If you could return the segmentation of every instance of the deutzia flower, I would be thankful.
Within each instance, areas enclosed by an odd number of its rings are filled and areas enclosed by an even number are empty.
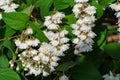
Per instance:
[[[108,6],[110,7],[114,10],[117,12],[115,14],[118,19],[118,24],[117,22],[118,26],[117,31],[120,32],[120,2],[116,2]],[[119,43],[120,41],[120,40],[118,41]]]
[[[60,28],[59,24],[63,22],[61,21],[63,17],[64,18],[65,17],[64,13],[60,12],[56,12],[54,15],[48,16],[45,17],[45,21],[44,24],[48,29],[53,30],[58,30],[59,26]]]
[[[8,13],[9,12],[15,12],[15,9],[17,9],[19,5],[14,3],[13,0],[0,0],[0,9],[3,10],[3,11]],[[2,19],[1,12],[0,14],[0,21]]]
[[[66,17],[64,16],[66,15],[62,12],[56,12],[56,13],[50,16],[46,16],[45,19],[44,25],[48,28],[49,31],[44,31],[45,34],[50,41],[50,44],[54,46],[55,48],[56,46],[57,51],[56,55],[59,56],[65,55],[64,54],[64,52],[69,49],[69,43],[68,45],[69,40],[66,36],[68,33],[69,32],[64,29],[62,30],[59,24],[62,23],[62,18]],[[50,28],[50,25],[52,24],[57,25],[56,29],[54,26],[51,26],[53,28]]]
[[[18,5],[14,3],[13,3],[9,5],[5,5],[1,7],[0,8],[2,9],[6,12],[15,12],[15,9],[18,8],[19,5]]]
[[[111,71],[110,70],[109,74],[103,75],[104,80],[120,80],[120,74],[116,74],[115,77]]]
[[[73,29],[72,33],[77,37],[73,39],[73,43],[76,44],[74,53],[77,54],[81,52],[87,52],[92,51],[92,46],[94,42],[92,39],[93,38],[97,35],[92,31],[92,27],[94,27],[95,18],[94,14],[96,13],[96,10],[94,6],[91,6],[87,1],[89,0],[75,0],[76,3],[74,7],[73,8],[73,12],[75,15],[75,16],[77,19],[76,23],[71,25],[72,29]]]
[[[59,77],[59,80],[69,80],[69,78],[65,75],[63,75]]]

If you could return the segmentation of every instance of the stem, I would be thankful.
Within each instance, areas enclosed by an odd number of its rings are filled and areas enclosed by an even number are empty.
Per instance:
[[[22,36],[20,35],[17,35],[13,36],[7,39],[11,39],[16,38]],[[1,40],[0,38],[0,41],[2,41],[6,40],[6,38],[2,38]]]

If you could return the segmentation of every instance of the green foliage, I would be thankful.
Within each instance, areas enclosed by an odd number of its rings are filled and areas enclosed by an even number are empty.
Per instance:
[[[5,27],[6,27],[5,33],[5,37],[8,38],[14,34],[15,34],[16,31],[10,27],[6,25]]]
[[[23,13],[17,12],[12,12],[10,13],[4,13],[3,15],[3,19],[6,24],[10,27],[16,30],[21,30],[27,27],[27,23],[29,20],[29,19],[28,15]]]
[[[44,34],[40,28],[36,23],[30,22],[29,21],[30,26],[34,31],[36,33],[35,36],[36,37],[41,41],[44,42],[48,42],[49,40],[48,39]]]
[[[78,66],[74,67],[71,75],[71,79],[74,80],[102,80],[102,78],[99,72],[94,65],[88,62],[84,62],[82,63]]]
[[[120,57],[120,44],[118,43],[110,43],[104,46],[104,48],[106,53],[113,58],[119,59]]]
[[[0,58],[0,68],[8,68],[9,67],[9,63],[8,59],[5,55],[1,55]]]
[[[4,68],[5,69],[0,69],[0,80],[21,80],[17,73],[10,69]]]
[[[40,14],[43,19],[45,15],[46,16],[47,16],[49,12],[49,10],[53,2],[53,0],[38,0],[38,4],[36,5],[39,5],[40,9]]]
[[[54,5],[57,10],[61,10],[65,9],[69,7],[72,7],[74,4],[74,0],[54,0]]]
[[[73,67],[78,63],[76,62],[74,62],[70,61],[72,62],[68,62],[62,63],[62,64],[58,66],[56,70],[59,71],[65,72],[66,71]]]
[[[98,0],[98,1],[101,5],[106,6],[115,1],[116,0]]]
[[[103,14],[103,7],[95,1],[92,1],[92,5],[96,7],[96,13],[97,11],[96,15],[97,19],[101,18]]]
[[[64,74],[69,77],[69,80],[103,80],[102,76],[110,71],[110,70],[114,72],[114,75],[118,73],[120,73],[120,43],[118,43],[117,40],[111,40],[116,42],[108,42],[107,39],[111,34],[114,35],[118,34],[118,31],[113,26],[113,29],[109,29],[108,25],[117,25],[114,23],[118,20],[112,16],[115,13],[109,8],[109,4],[110,4],[116,1],[117,0],[89,0],[88,3],[96,8],[96,15],[91,15],[96,17],[95,27],[91,29],[96,33],[96,37],[94,39],[93,51],[89,52],[81,52],[80,54],[76,55],[74,54],[75,46],[76,44],[72,43],[73,39],[76,37],[73,33],[73,28],[72,30],[71,24],[75,24],[78,19],[72,11],[73,8],[75,4],[74,0],[12,0],[16,3],[19,4],[19,8],[16,9],[16,12],[5,12],[0,7],[0,14],[2,14],[2,20],[0,20],[0,80],[59,80],[59,77]],[[47,16],[51,15],[57,11],[65,13],[65,18],[61,20],[64,23],[59,23],[60,27],[59,31],[63,30],[64,29],[68,31],[68,34],[65,36],[70,40],[68,43],[70,48],[64,53],[65,55],[64,57],[60,56],[60,60],[58,62],[59,65],[56,67],[54,72],[52,73],[47,77],[43,77],[42,74],[35,76],[30,74],[26,74],[27,72],[28,71],[24,71],[22,63],[18,58],[19,58],[18,54],[20,54],[24,51],[28,51],[26,50],[22,50],[16,47],[15,43],[15,39],[22,39],[24,43],[24,36],[26,41],[27,39],[31,39],[34,37],[40,40],[40,42],[37,47],[35,46],[30,47],[38,50],[43,41],[48,43],[50,42],[48,38],[45,35],[43,31],[53,31],[54,33],[58,32],[54,30],[45,29],[47,28],[43,25],[45,20],[44,20],[46,15]],[[32,32],[29,36],[25,34],[25,35],[22,34],[24,30],[29,27],[33,29],[33,35]],[[15,66],[10,68],[9,60],[16,60],[14,64]],[[49,61],[47,64],[48,66],[44,67],[47,71],[49,65]],[[16,69],[16,65],[17,67],[18,65],[20,70],[18,72]],[[57,47],[58,49],[62,44]],[[31,61],[33,60],[31,57]],[[34,63],[31,65],[35,65]],[[57,65],[55,64],[53,63],[53,65]],[[83,14],[85,13],[80,13]],[[86,32],[85,35],[87,34]],[[41,61],[40,62],[42,65]]]

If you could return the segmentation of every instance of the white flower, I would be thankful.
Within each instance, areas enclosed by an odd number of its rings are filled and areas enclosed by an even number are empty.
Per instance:
[[[59,41],[55,40],[52,40],[50,43],[54,46],[58,46],[59,45]]]
[[[33,34],[33,30],[29,27],[25,30],[25,33],[26,35]]]
[[[58,63],[54,62],[50,62],[50,65],[55,67],[58,66]]]
[[[57,33],[55,33],[51,31],[48,32],[44,31],[45,34],[49,40],[54,40],[58,38],[59,34]]]
[[[0,6],[2,6],[6,4],[8,4],[13,0],[0,0]]]
[[[116,30],[120,32],[120,27]]]
[[[39,46],[37,45],[41,42],[37,39],[33,39],[32,42],[32,46],[34,47]]]
[[[15,39],[15,44],[17,47],[21,45],[21,42],[18,38],[16,41]]]
[[[94,32],[90,31],[88,34],[89,37],[94,38],[96,35]]]
[[[74,40],[73,38],[73,43],[75,44],[79,44],[77,43],[81,40],[79,38],[75,38]]]
[[[68,35],[68,31],[64,30],[63,30],[59,33],[59,37],[64,37],[67,33]]]
[[[109,5],[109,6],[116,11],[119,11],[120,9],[120,3],[116,3]]]
[[[60,47],[60,51],[64,52],[65,51],[69,49],[69,44],[65,44]]]
[[[88,32],[91,31],[91,25],[82,25],[80,28],[80,30],[84,32]]]
[[[53,23],[47,26],[47,28],[51,30],[57,30],[59,27],[59,25]]]
[[[79,52],[85,52],[92,51],[92,46],[88,44],[81,42],[79,42],[78,45],[75,46],[75,48],[79,49]]]
[[[43,70],[43,76],[45,77],[49,75],[49,73]]]
[[[77,36],[80,35],[81,31],[79,30],[73,30],[72,33]]]
[[[65,43],[66,43],[70,40],[66,37],[64,37],[60,39],[60,43],[62,44]]]
[[[28,47],[28,46],[25,41],[23,42],[21,42],[18,38],[15,42],[16,46],[20,49],[27,49]]]
[[[33,60],[38,61],[40,60],[40,57],[39,56],[35,56],[34,55]]]
[[[56,61],[60,60],[60,58],[56,56],[53,56],[51,59],[56,62]]]
[[[63,22],[61,21],[63,17],[64,19],[65,15],[63,12],[56,12],[56,13],[50,16],[47,16],[46,15],[44,24],[48,29],[53,30],[58,30],[59,26],[60,28],[59,24]]]
[[[82,39],[82,41],[86,39],[88,37],[84,34],[80,34],[79,36],[81,41]]]
[[[104,80],[120,80],[120,74],[113,75],[113,74],[110,70],[109,74],[107,74],[103,75]]]
[[[75,2],[87,2],[89,0],[75,0]]]
[[[59,77],[59,80],[69,80],[69,78],[65,75],[63,75]]]
[[[71,27],[76,30],[80,28],[80,26],[76,24],[72,24]]]
[[[34,74],[36,76],[38,75],[43,71],[39,68],[38,70],[33,68],[31,68],[29,72],[30,74]]]
[[[88,14],[93,15],[96,13],[96,8],[93,6],[89,6],[91,5],[87,6],[88,7],[83,10]]]
[[[120,18],[120,12],[116,12],[115,14],[117,18]]]
[[[0,7],[2,9],[6,12],[15,12],[15,9],[18,8],[19,5],[15,4],[16,3],[12,3],[9,5],[5,5]]]
[[[65,14],[62,12],[58,12],[56,13],[52,16],[52,20],[53,22],[59,24],[57,23],[62,23],[61,19],[65,17]]]
[[[80,3],[76,4],[75,4],[73,8],[73,10],[72,10],[75,15],[76,18],[80,18],[79,17],[82,11],[81,7],[84,5]]]

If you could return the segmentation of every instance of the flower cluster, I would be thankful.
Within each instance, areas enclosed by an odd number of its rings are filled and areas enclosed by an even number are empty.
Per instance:
[[[50,72],[53,72],[54,71],[56,66],[58,65],[57,61],[61,59],[57,56],[56,57],[57,51],[56,47],[55,47],[48,43],[42,42],[42,43],[37,39],[32,36],[33,32],[31,28],[29,27],[24,31],[22,33],[21,38],[19,38],[16,40],[15,41],[16,46],[23,51],[19,54],[18,55],[19,59],[17,61],[21,62],[23,67],[24,67],[24,70],[29,72],[27,73],[30,74],[34,74],[36,76],[42,74],[44,76],[48,76]],[[14,67],[14,62],[16,61],[12,60],[10,62],[11,67]],[[16,70],[19,70],[19,68],[17,65]]]
[[[120,32],[120,2],[117,2],[110,5],[110,7],[117,12],[115,14],[118,19],[118,24],[117,22],[118,26],[117,31]]]
[[[4,11],[5,12],[14,12],[16,8],[18,8],[19,5],[14,3],[13,0],[0,0],[0,9]],[[2,18],[2,13],[0,11],[0,21]]]
[[[65,18],[65,15],[61,12],[56,12],[56,13],[50,16],[46,16],[45,19],[44,25],[47,27],[48,31],[44,31],[45,34],[50,41],[50,44],[55,47],[56,47],[57,51],[57,55],[59,56],[63,56],[65,54],[63,52],[67,50],[68,48],[69,50],[69,44],[67,42],[70,40],[66,37],[65,37],[68,33],[69,32],[63,29],[63,31],[60,26],[60,24],[63,22],[61,21],[64,16]]]
[[[49,31],[44,31],[45,34],[48,38],[50,42],[49,43],[45,42],[41,42],[37,39],[32,36],[33,32],[33,30],[29,27],[25,30],[22,32],[21,37],[16,40],[15,41],[16,46],[23,51],[19,53],[21,54],[18,54],[18,59],[19,57],[18,62],[19,60],[22,64],[22,67],[23,65],[25,71],[28,71],[28,74],[34,74],[36,76],[42,74],[43,76],[47,76],[52,72],[54,71],[56,66],[58,66],[58,62],[56,61],[60,60],[59,56],[63,56],[65,51],[68,49],[69,49],[69,44],[66,43],[70,40],[66,37],[65,36],[68,32],[66,30],[62,30],[59,25],[59,24],[63,22],[61,21],[63,17],[64,16],[66,16],[63,13],[59,12],[55,13],[57,14],[52,15],[52,17],[51,16],[47,16],[46,18],[50,17],[52,18],[50,20],[46,19],[44,24],[47,25],[45,24],[51,21],[53,23],[49,23],[49,25],[46,26]],[[52,26],[51,27],[47,27],[52,24],[55,25],[57,25],[57,28],[53,28],[51,29]],[[14,67],[14,60],[11,60],[10,63],[11,67]],[[19,68],[17,65],[16,69],[19,70]]]
[[[104,80],[120,80],[120,74],[116,74],[116,75],[115,77],[111,71],[110,72],[110,73],[103,76]]]
[[[73,39],[73,43],[76,44],[74,53],[77,54],[81,52],[85,52],[92,51],[92,46],[94,42],[92,39],[93,38],[97,35],[92,31],[92,27],[94,27],[95,18],[94,14],[96,13],[96,10],[94,6],[91,6],[87,1],[89,0],[75,0],[76,3],[74,7],[73,8],[73,12],[75,15],[75,16],[77,19],[76,23],[71,25],[71,26],[73,30],[72,32],[76,37],[77,38]]]

